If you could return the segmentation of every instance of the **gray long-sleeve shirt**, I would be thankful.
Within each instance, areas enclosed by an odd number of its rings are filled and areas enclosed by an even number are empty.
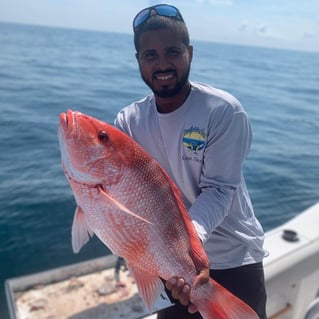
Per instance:
[[[141,100],[133,103],[120,111],[115,121],[115,125],[134,139],[167,171],[182,192],[183,198],[199,236],[203,242],[211,264],[211,269],[225,269],[262,261],[265,254],[263,249],[264,231],[255,216],[242,171],[243,162],[248,154],[253,136],[247,115],[239,101],[227,92],[202,84],[192,82],[191,92],[184,104],[174,112],[163,114],[157,112],[154,96],[152,94]]]

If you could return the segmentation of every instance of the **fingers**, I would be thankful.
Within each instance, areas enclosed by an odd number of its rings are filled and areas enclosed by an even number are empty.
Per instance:
[[[183,278],[174,277],[167,281],[166,284],[166,288],[171,291],[171,294],[173,298],[179,300],[180,303],[185,306],[188,306],[188,311],[191,313],[196,313],[198,310],[196,306],[190,302],[190,293],[191,289],[189,285],[185,282]]]
[[[172,277],[174,278],[172,278],[166,282],[166,288],[171,291],[171,294],[174,299],[178,299],[181,304],[186,306],[189,304],[190,300],[190,291],[191,289],[189,285],[185,283],[184,279],[182,278]]]
[[[188,312],[192,314],[197,312],[198,310],[196,306],[194,304],[190,303],[188,307]]]
[[[183,278],[177,277],[173,277],[166,282],[166,288],[170,291],[173,298],[179,300],[180,303],[185,306],[188,306],[188,310],[190,313],[194,313],[198,311],[197,307],[193,304],[190,301],[190,295],[191,287],[187,284]],[[198,288],[209,281],[209,269],[206,268],[201,270],[199,274],[195,277],[193,284],[193,289],[197,289]]]
[[[168,280],[167,280],[165,285],[167,289],[171,291],[174,285],[175,286],[176,284],[178,279],[177,277],[173,277],[171,278]]]

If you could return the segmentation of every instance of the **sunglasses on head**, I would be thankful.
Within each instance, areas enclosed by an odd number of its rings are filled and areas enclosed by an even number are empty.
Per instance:
[[[145,23],[151,16],[152,15],[152,11],[156,11],[155,12],[157,15],[171,18],[179,20],[183,22],[185,22],[184,21],[181,14],[177,8],[173,6],[165,4],[161,4],[153,6],[144,9],[138,13],[135,17],[133,21],[133,29],[134,31],[139,27]]]

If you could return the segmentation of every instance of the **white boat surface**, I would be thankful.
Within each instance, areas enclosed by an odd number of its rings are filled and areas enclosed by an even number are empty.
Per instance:
[[[93,318],[98,319],[147,319],[156,318],[156,314],[150,314],[140,297],[133,279],[129,276],[128,272],[122,269],[120,273],[121,283],[116,285],[114,277],[115,256],[108,256],[80,263],[26,276],[9,279],[5,281],[6,296],[11,319],[36,319],[40,318],[77,319]],[[266,232],[265,241],[265,248],[269,254],[264,260],[267,296],[267,313],[269,319],[319,319],[319,202],[318,202],[282,225]],[[155,305],[154,311],[170,305],[166,296],[164,294]]]

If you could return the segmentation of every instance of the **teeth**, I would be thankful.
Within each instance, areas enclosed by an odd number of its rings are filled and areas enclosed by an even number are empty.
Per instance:
[[[173,75],[160,75],[162,76],[157,76],[157,79],[162,80],[167,80],[173,77]]]

